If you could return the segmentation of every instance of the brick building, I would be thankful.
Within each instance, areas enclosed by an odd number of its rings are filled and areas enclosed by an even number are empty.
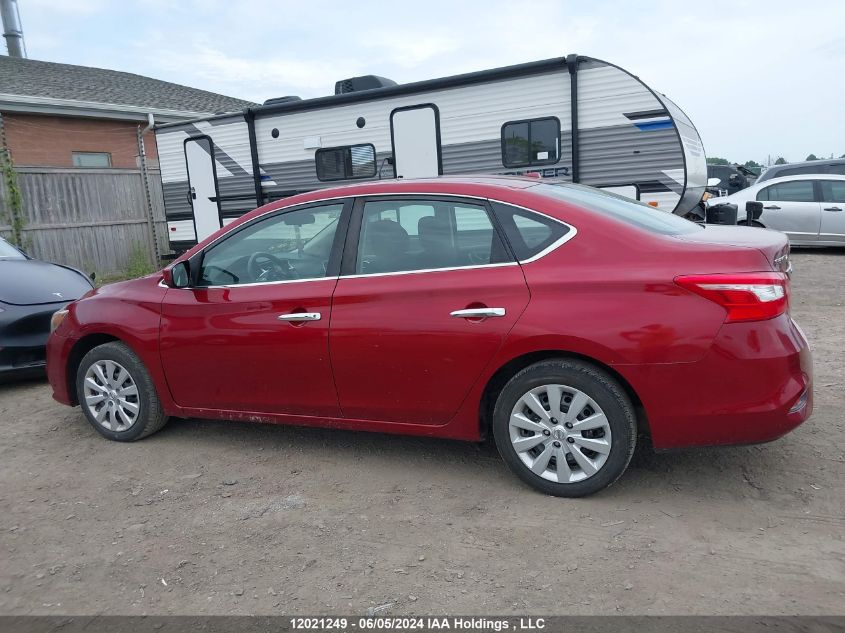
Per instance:
[[[151,114],[156,124],[202,117],[218,112],[240,110],[252,103],[210,92],[124,72],[4,56],[0,56],[0,115],[5,133],[5,143],[15,164],[22,167],[136,168],[138,164],[137,130],[147,125]],[[148,131],[144,139],[145,155],[153,162],[157,157],[154,134]]]

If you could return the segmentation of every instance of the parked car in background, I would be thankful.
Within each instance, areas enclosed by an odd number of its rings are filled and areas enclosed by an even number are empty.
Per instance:
[[[649,431],[656,448],[772,441],[802,423],[812,412],[812,368],[808,343],[789,315],[788,244],[782,233],[694,223],[622,196],[579,185],[548,184],[534,178],[452,177],[427,180],[393,180],[308,192],[266,205],[221,228],[160,273],[103,287],[59,312],[48,346],[48,373],[56,401],[77,406],[97,431],[110,440],[133,441],[159,430],[170,416],[248,420],[475,440],[491,432],[505,462],[524,482],[547,494],[582,497],[612,484],[628,466],[639,433]]]
[[[71,301],[79,298],[92,289],[92,282],[84,273],[68,267],[33,259],[0,237],[0,378],[43,372],[45,363],[45,347],[50,330],[51,318],[55,312]]]
[[[785,232],[793,246],[845,246],[845,176],[811,174],[781,177],[758,182],[754,185],[730,196],[710,199],[707,204],[733,203],[739,207],[739,223],[747,223],[745,211],[747,201],[758,201],[762,203],[762,213],[758,219],[750,221],[753,226],[769,228]]]
[[[845,175],[845,158],[838,159],[824,159],[779,165],[773,165],[761,174],[757,182],[761,182],[778,177],[813,174],[820,175]]]

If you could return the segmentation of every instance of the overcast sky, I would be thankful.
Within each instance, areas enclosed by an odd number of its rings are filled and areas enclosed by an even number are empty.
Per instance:
[[[27,47],[30,58],[123,70],[260,102],[269,97],[294,94],[307,98],[330,94],[337,79],[369,73],[384,75],[401,83],[577,53],[611,61],[627,69],[678,103],[696,124],[709,156],[764,162],[782,155],[791,161],[802,160],[810,153],[824,156],[845,154],[845,2],[758,0],[754,2],[648,2],[514,0],[382,2],[364,0],[329,2],[306,0],[18,0]]]

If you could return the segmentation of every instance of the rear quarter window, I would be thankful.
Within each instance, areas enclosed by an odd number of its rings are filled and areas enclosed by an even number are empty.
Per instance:
[[[568,226],[558,221],[539,214],[500,202],[492,203],[495,215],[518,261],[523,262],[537,256],[566,236],[572,229]]]

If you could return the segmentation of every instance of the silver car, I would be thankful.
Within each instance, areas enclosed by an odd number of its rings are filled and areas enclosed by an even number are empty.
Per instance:
[[[756,184],[731,195],[707,200],[710,206],[726,202],[736,204],[738,208],[738,219],[740,224],[746,224],[746,201],[760,201],[763,206],[762,213],[757,219],[751,220],[750,225],[773,229],[786,233],[793,246],[845,246],[845,176],[829,174],[804,174],[770,179]]]

